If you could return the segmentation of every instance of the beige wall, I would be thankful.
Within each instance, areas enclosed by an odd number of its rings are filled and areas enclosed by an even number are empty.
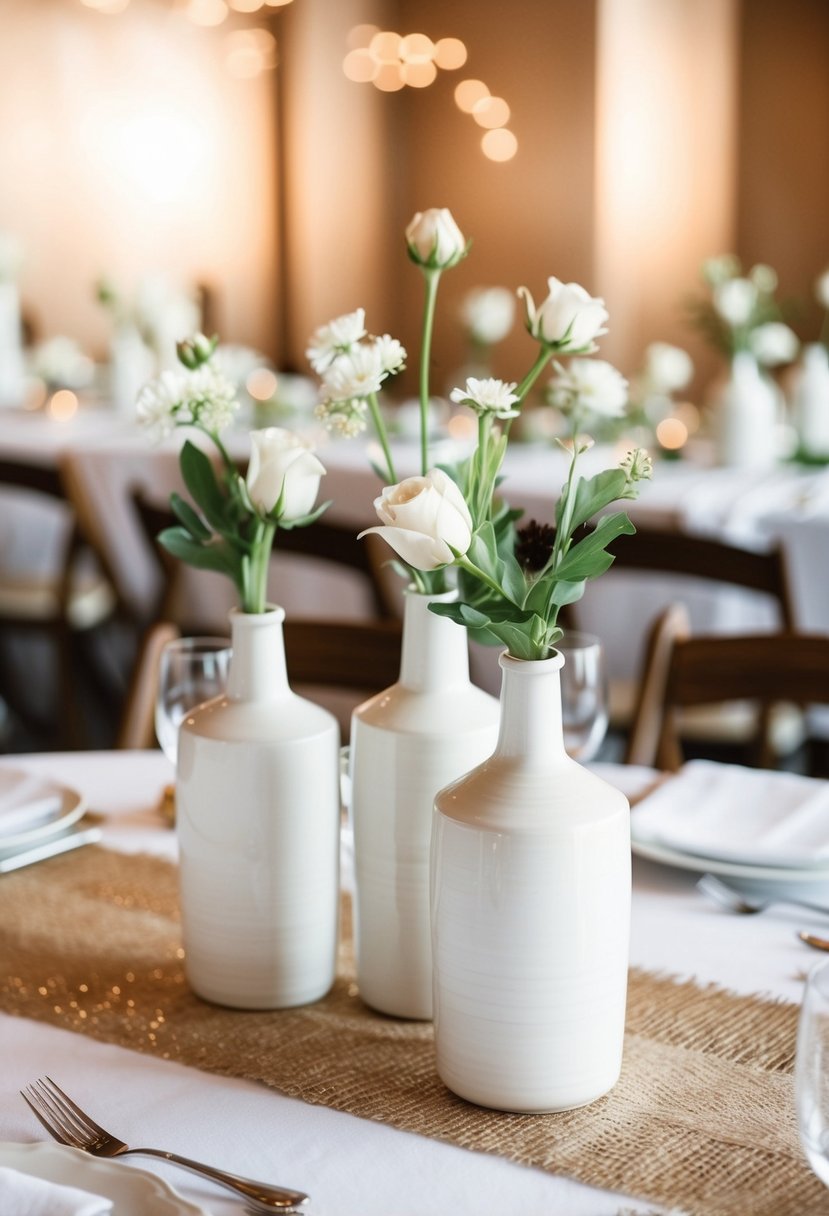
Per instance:
[[[28,253],[21,281],[22,294],[42,336],[69,333],[98,355],[105,347],[108,325],[93,297],[93,282],[106,273],[129,288],[145,273],[163,270],[173,281],[214,283],[218,291],[218,320],[224,336],[268,348],[272,345],[275,279],[273,74],[253,80],[234,80],[224,68],[222,40],[155,3],[135,3],[122,15],[107,18],[71,0],[3,0],[0,22],[0,227],[20,234]]]

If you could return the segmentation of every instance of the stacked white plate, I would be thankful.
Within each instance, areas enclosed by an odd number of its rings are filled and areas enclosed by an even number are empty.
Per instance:
[[[86,808],[84,799],[78,792],[36,774],[3,766],[0,770],[0,874],[7,872],[60,852],[100,839],[101,830],[87,822],[81,822]]]
[[[676,776],[668,778],[631,811],[632,848],[636,855],[674,867],[726,876],[744,889],[781,894],[788,892],[829,905],[829,782],[793,774],[746,768],[699,760],[688,762]]]

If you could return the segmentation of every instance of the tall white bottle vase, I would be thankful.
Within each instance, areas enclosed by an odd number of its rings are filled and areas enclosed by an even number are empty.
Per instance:
[[[444,1083],[459,1096],[484,1106],[515,1112],[559,1111],[585,1105],[613,1088],[621,1068],[628,968],[631,873],[628,802],[623,795],[569,758],[563,747],[559,671],[564,662],[559,654],[542,661],[521,661],[502,654],[501,728],[495,753],[472,772],[441,791],[436,798],[432,851],[432,911],[437,1069]]]
[[[432,1012],[432,975],[429,912],[429,856],[434,796],[441,787],[477,764],[491,751],[498,732],[498,701],[469,682],[467,630],[429,611],[429,602],[453,599],[456,593],[429,597],[409,590],[405,599],[402,658],[399,682],[361,705],[352,716],[350,768],[356,880],[355,931],[358,987],[365,1002],[381,1012],[406,1018],[429,1019]]]
[[[128,418],[134,417],[137,396],[145,383],[152,377],[155,363],[153,354],[146,345],[137,329],[129,324],[119,328],[113,336],[110,345],[109,381],[111,402],[116,412]]]
[[[303,1005],[324,996],[334,981],[337,938],[339,867],[339,729],[332,714],[291,692],[286,673],[281,607],[259,614],[231,613],[233,649],[227,694],[205,703],[183,719],[178,740],[177,819],[180,848],[182,917],[186,976],[196,994],[219,1004],[248,1009],[272,1009]]]
[[[792,398],[794,419],[802,451],[807,455],[823,458],[829,457],[829,353],[822,343],[807,345],[803,351],[799,375],[795,385]]]

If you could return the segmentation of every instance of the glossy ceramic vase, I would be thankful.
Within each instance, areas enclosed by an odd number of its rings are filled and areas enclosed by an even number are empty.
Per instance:
[[[185,717],[179,732],[176,799],[180,855],[181,906],[187,980],[197,995],[219,1004],[246,1009],[276,1009],[306,1004],[323,996],[333,984],[337,939],[339,859],[339,729],[333,715],[291,692],[286,673],[281,607],[258,615],[231,611],[232,654],[227,693],[204,704]]]
[[[752,353],[742,351],[735,354],[732,360],[728,377],[720,389],[715,401],[718,456],[719,464],[730,467],[761,470],[774,466],[778,456],[779,434],[779,402],[776,386],[762,373]]]
[[[628,802],[623,795],[569,758],[563,747],[559,674],[564,660],[557,654],[544,661],[521,661],[502,654],[501,726],[495,751],[482,765],[437,794],[432,847],[432,912],[435,1038],[438,1074],[450,1090],[471,1102],[508,1112],[558,1112],[587,1104],[609,1091],[619,1077],[622,1055],[628,968],[631,874]]]
[[[803,351],[800,372],[795,385],[792,399],[794,419],[798,435],[800,449],[806,455],[819,458],[829,458],[829,353],[824,345],[818,343],[806,346]]]
[[[481,761],[492,750],[498,729],[498,701],[469,682],[467,630],[429,611],[428,603],[455,596],[427,596],[411,591],[406,593],[400,677],[396,684],[362,704],[352,716],[350,755],[351,795],[355,865],[355,937],[358,987],[364,1001],[378,1011],[405,1018],[428,1019],[432,1013],[432,974],[429,911],[429,857],[434,797],[440,788]]]

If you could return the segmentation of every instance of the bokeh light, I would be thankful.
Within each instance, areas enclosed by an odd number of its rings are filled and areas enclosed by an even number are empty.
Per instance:
[[[402,76],[400,63],[381,63],[373,80],[372,84],[381,91],[392,92],[402,89],[405,83]]]
[[[404,62],[401,67],[401,76],[405,84],[415,88],[425,88],[433,83],[437,75],[437,69],[432,61],[423,61],[421,62]]]
[[[684,422],[675,417],[668,417],[659,422],[655,430],[656,437],[660,445],[668,451],[677,451],[683,447],[688,438],[688,429]]]
[[[347,53],[343,61],[343,71],[348,79],[357,83],[367,83],[373,81],[379,69],[379,64],[371,55],[367,47],[353,49]]]
[[[472,110],[472,117],[478,125],[485,128],[492,129],[506,126],[510,117],[510,108],[504,99],[499,97],[489,96],[480,99],[474,106]]]
[[[270,369],[262,367],[250,372],[245,382],[247,391],[254,400],[262,402],[269,401],[273,398],[276,392],[278,382],[276,374]]]
[[[351,49],[364,49],[368,47],[372,39],[379,31],[379,27],[373,24],[360,24],[353,27],[348,33],[346,41],[347,46]]]
[[[265,0],[227,0],[231,9],[237,12],[244,13],[253,13],[258,11],[264,4]]]
[[[190,0],[184,12],[188,18],[196,24],[206,27],[218,26],[228,17],[229,11],[226,0]]]
[[[104,14],[116,14],[124,12],[131,0],[81,0],[86,6]]]
[[[228,35],[226,64],[231,74],[240,79],[251,79],[263,71],[275,68],[278,60],[276,39],[269,31],[259,28],[234,31]]]
[[[454,93],[455,102],[459,109],[466,113],[471,113],[477,103],[490,95],[489,89],[482,81],[475,79],[467,79],[460,82],[456,87]]]
[[[518,142],[514,134],[505,128],[499,128],[485,132],[480,143],[485,156],[489,159],[496,162],[504,162],[513,158],[517,152]]]
[[[78,398],[75,393],[67,389],[60,389],[53,394],[48,406],[48,412],[55,420],[64,421],[71,419],[78,410]]]
[[[434,56],[435,48],[434,44],[429,37],[421,33],[411,33],[402,38],[400,45],[400,58],[406,63],[418,63],[431,62]]]
[[[402,39],[400,35],[392,31],[380,31],[373,36],[369,45],[369,50],[372,56],[378,63],[385,64],[398,65],[401,58],[401,49]]]
[[[461,40],[456,38],[442,38],[435,45],[434,59],[438,67],[443,70],[456,70],[465,64],[468,56],[467,48]]]

